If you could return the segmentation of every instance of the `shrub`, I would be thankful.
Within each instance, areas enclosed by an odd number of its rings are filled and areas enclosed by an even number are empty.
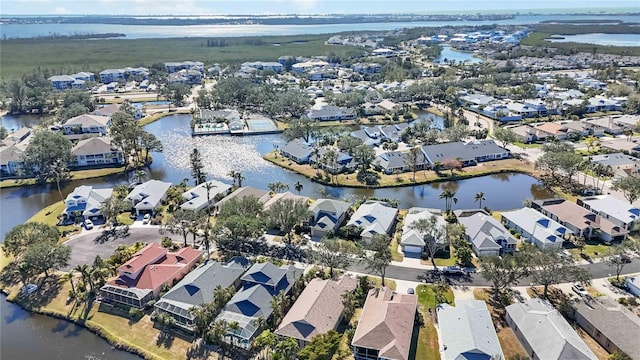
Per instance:
[[[129,317],[134,320],[139,320],[144,314],[141,310],[137,309],[138,308],[131,307],[128,312]]]

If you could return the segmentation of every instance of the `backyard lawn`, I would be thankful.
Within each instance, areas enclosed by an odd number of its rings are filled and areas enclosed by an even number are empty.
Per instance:
[[[419,310],[424,320],[424,327],[415,329],[418,331],[417,345],[415,348],[415,360],[439,360],[440,356],[437,332],[434,323],[435,309],[438,304],[435,287],[431,285],[419,285],[415,290],[418,297]],[[454,296],[452,291],[449,287],[443,294],[449,304],[454,304]]]

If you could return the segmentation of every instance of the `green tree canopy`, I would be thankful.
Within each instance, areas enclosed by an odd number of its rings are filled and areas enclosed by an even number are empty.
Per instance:
[[[54,227],[38,222],[29,222],[24,224],[18,225],[13,228],[7,233],[4,241],[2,244],[3,251],[7,254],[15,256],[18,256],[28,248],[35,244],[42,243],[57,243],[60,238],[60,232]]]
[[[59,177],[60,168],[65,169],[67,173],[70,165],[74,162],[74,158],[71,153],[72,143],[60,133],[42,130],[36,132],[33,136],[26,149],[24,155],[24,159],[26,171],[34,174],[38,183],[45,183],[50,180],[54,180]]]

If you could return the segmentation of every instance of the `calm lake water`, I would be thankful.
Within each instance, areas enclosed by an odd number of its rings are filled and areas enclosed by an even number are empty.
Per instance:
[[[43,36],[54,34],[66,35],[76,33],[125,33],[127,39],[146,38],[199,37],[275,36],[286,35],[317,34],[333,33],[349,31],[381,31],[415,27],[470,26],[498,24],[532,24],[547,20],[570,20],[581,19],[598,21],[605,19],[613,19],[628,22],[640,22],[640,17],[636,15],[610,15],[604,16],[582,15],[577,16],[569,15],[519,15],[512,19],[497,21],[437,21],[415,22],[391,22],[348,24],[310,25],[198,25],[172,26],[142,25],[84,24],[9,24],[0,26],[0,36],[12,38]],[[428,8],[425,2],[423,6],[416,5],[415,12],[427,12]]]
[[[484,60],[473,56],[475,54],[468,52],[463,52],[452,49],[450,45],[443,45],[441,53],[439,57],[434,60],[438,63],[445,63],[453,61],[457,63],[480,63]]]
[[[547,40],[554,42],[566,42],[585,43],[608,46],[626,46],[631,47],[640,46],[640,34],[615,34],[589,33],[591,34],[561,35],[563,39],[552,38]]]
[[[447,182],[409,187],[382,189],[364,189],[329,187],[314,183],[302,176],[276,166],[262,159],[263,154],[284,143],[279,135],[268,135],[249,137],[209,136],[192,138],[189,132],[190,115],[173,115],[148,125],[144,128],[158,137],[164,145],[164,153],[153,153],[154,161],[150,168],[150,177],[177,183],[190,174],[189,155],[195,146],[202,154],[208,176],[231,183],[227,175],[231,170],[240,171],[247,178],[242,184],[267,189],[267,183],[279,181],[292,186],[299,180],[303,185],[302,194],[313,197],[330,197],[354,201],[363,197],[378,197],[398,199],[402,208],[417,206],[443,208],[445,203],[437,197],[446,188],[456,191],[458,202],[453,208],[474,208],[478,205],[473,201],[475,193],[483,191],[487,200],[482,204],[496,210],[519,208],[526,198],[543,198],[553,196],[535,178],[520,174],[503,174],[453,182]],[[2,308],[1,332],[2,336],[1,359],[133,359],[137,357],[118,351],[112,351],[110,346],[98,337],[73,325],[44,316],[30,315],[16,306],[1,300]],[[22,223],[42,208],[61,199],[57,190],[50,186],[0,189],[0,238],[15,225]],[[72,182],[63,187],[63,197],[80,185],[92,185],[98,187],[110,187],[130,182],[129,176],[122,174],[106,178]],[[2,122],[14,124],[18,128],[34,121],[33,118],[6,117]],[[442,121],[432,115],[424,115],[434,118],[436,122]]]

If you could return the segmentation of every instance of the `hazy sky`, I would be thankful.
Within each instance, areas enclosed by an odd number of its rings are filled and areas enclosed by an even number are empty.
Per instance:
[[[620,8],[628,8],[640,10],[640,0],[483,0],[307,0],[74,0],[0,0],[0,15],[20,15],[89,14],[120,15],[164,15],[239,14],[288,14],[295,13],[308,14],[337,13],[410,13],[467,12],[494,12],[563,9],[578,9],[601,10]]]

